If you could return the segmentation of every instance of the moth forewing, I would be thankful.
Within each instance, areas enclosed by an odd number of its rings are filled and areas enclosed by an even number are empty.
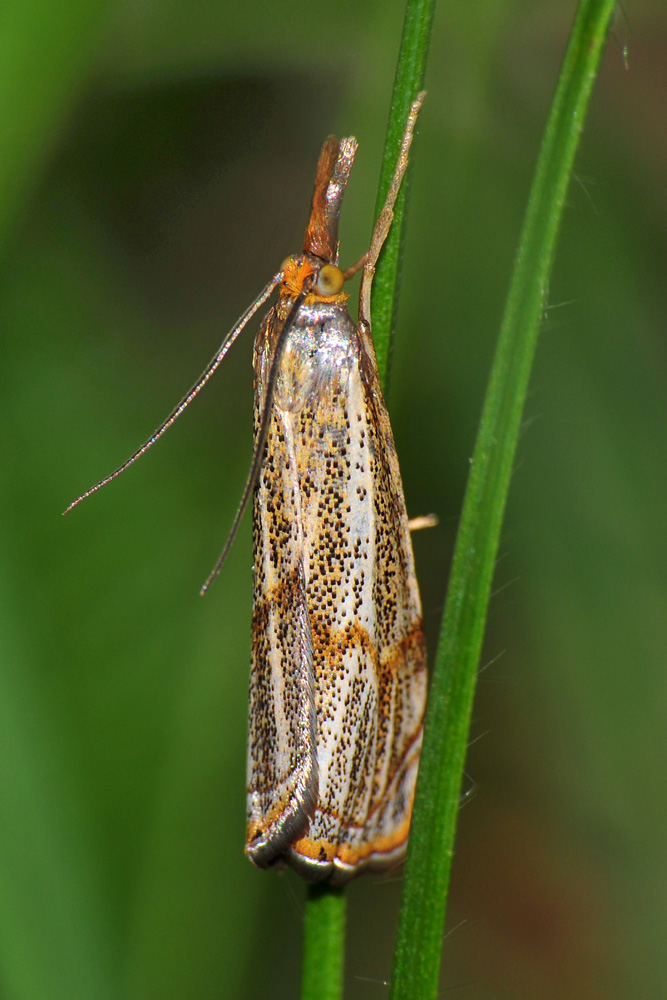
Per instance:
[[[426,676],[420,602],[400,474],[389,420],[381,392],[367,313],[360,309],[359,325],[349,317],[344,292],[323,293],[322,274],[338,257],[338,221],[343,193],[356,151],[356,141],[328,139],[320,158],[303,254],[287,259],[278,302],[262,325],[255,343],[255,428],[261,427],[265,406],[272,407],[254,499],[254,597],[248,768],[248,855],[261,868],[286,861],[308,879],[343,882],[365,868],[380,869],[396,862],[405,851],[421,742]],[[389,199],[371,242],[361,293],[369,300],[373,272],[403,173],[417,109],[413,107]],[[297,294],[307,292],[286,333],[285,322]],[[283,346],[276,365],[277,343]]]
[[[260,868],[287,862],[308,879],[343,882],[367,868],[382,870],[402,857],[408,834],[419,755],[426,690],[426,672],[420,601],[399,467],[379,380],[370,328],[370,294],[376,262],[390,225],[422,96],[412,106],[386,204],[375,226],[368,254],[344,273],[338,267],[338,223],[342,200],[357,148],[356,140],[329,138],[322,148],[302,254],[289,257],[230,332],[197,382],[150,438],[118,469],[80,496],[68,509],[116,478],[160,438],[206,384],[250,318],[279,286],[278,301],[262,321],[255,343],[255,444],[250,473],[228,542],[202,590],[206,589],[222,565],[253,487],[254,585],[248,762],[247,854]],[[342,286],[363,262],[358,324],[350,318]]]

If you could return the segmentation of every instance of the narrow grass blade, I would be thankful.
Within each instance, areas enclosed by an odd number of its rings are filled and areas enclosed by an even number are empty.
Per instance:
[[[456,544],[439,649],[434,670],[408,858],[391,990],[391,1000],[424,1000],[437,995],[445,911],[468,730],[493,571],[527,387],[569,178],[613,10],[613,0],[583,0],[577,11],[546,129],[532,186],[479,429]]]
[[[378,216],[383,206],[395,167],[409,109],[423,86],[435,4],[434,0],[408,0],[383,154],[374,219]],[[400,269],[406,208],[411,171],[409,166],[395,208],[393,224],[379,260],[373,285],[372,300],[373,335],[381,381],[386,385],[388,375],[391,346],[400,289]],[[414,158],[414,147],[411,162]]]

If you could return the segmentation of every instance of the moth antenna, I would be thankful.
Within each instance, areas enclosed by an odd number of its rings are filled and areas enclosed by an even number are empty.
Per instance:
[[[301,291],[292,306],[278,338],[267,380],[267,388],[250,469],[243,492],[228,538],[220,555],[208,577],[200,590],[200,595],[204,595],[218,575],[227,557],[235,538],[260,470],[265,445],[267,439],[279,366],[288,334],[294,322],[299,309],[306,295],[306,291]]]
[[[209,380],[247,323],[268,298],[275,288],[283,279],[282,271],[273,277],[260,294],[242,315],[233,328],[226,336],[216,354],[202,373],[196,382],[163,422],[154,432],[127,460],[109,475],[98,482],[70,503],[62,514],[66,514],[82,501],[118,477],[149,449],[167,431]]]

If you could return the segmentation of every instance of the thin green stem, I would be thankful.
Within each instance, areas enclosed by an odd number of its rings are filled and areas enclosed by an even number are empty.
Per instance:
[[[423,87],[435,0],[408,0],[383,154],[375,213],[376,219],[382,209],[394,171],[410,106]],[[409,167],[394,210],[394,220],[379,261],[374,280],[372,295],[372,313],[373,335],[381,381],[386,385],[388,376],[391,347],[400,288],[400,274],[406,207],[410,177]]]
[[[434,670],[408,856],[391,990],[391,1000],[425,1000],[437,995],[446,904],[469,723],[494,566],[526,393],[569,178],[614,6],[613,0],[582,0],[576,15],[537,164],[478,433],[457,539],[439,647]]]
[[[302,1000],[341,1000],[343,993],[345,922],[346,914],[346,898],[343,890],[326,884],[308,886],[304,941],[304,957],[302,975]]]

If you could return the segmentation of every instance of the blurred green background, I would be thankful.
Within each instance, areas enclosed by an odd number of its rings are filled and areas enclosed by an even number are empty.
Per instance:
[[[251,456],[251,332],[236,346],[212,385],[154,451],[119,481],[61,520],[66,503],[129,456],[192,383],[234,321],[288,253],[300,249],[319,144],[329,132],[357,135],[361,146],[344,208],[341,258],[348,264],[366,249],[403,12],[397,0],[298,8],[281,1],[245,3],[4,0],[0,20],[0,324],[2,332],[0,584],[0,996],[5,1000],[292,998],[298,994],[303,888],[297,877],[256,872],[244,858],[244,780],[252,560],[248,518],[219,580],[204,601],[197,593],[226,538]],[[667,920],[667,572],[666,503],[667,14],[663,4],[645,0],[620,14],[606,54],[571,187],[510,497],[475,711],[443,961],[442,995],[472,998],[617,998],[664,996],[664,939]],[[425,104],[416,145],[398,337],[388,397],[411,515],[437,511],[441,526],[415,538],[429,643],[435,646],[458,511],[533,165],[574,9],[573,2],[458,2],[437,9]],[[385,998],[401,879],[363,879],[350,888],[347,998]]]

